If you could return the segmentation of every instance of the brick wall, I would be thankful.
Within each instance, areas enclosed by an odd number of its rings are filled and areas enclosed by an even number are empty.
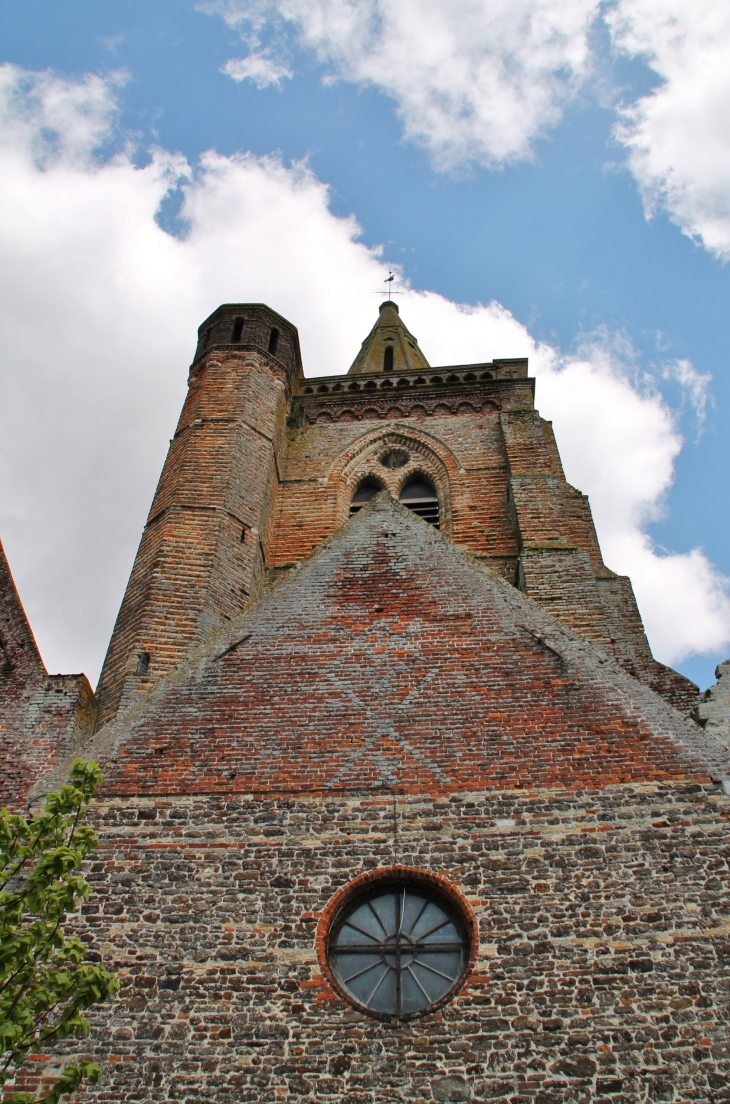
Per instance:
[[[88,751],[103,763],[109,792],[121,794],[305,790],[390,784],[421,792],[554,784],[593,788],[624,781],[730,778],[728,750],[522,595],[382,491],[311,558],[201,648],[113,724],[101,729]]]
[[[82,676],[47,676],[4,560],[0,554],[0,687],[3,691],[1,800],[36,799],[63,781],[75,750],[100,761],[107,781],[93,811],[102,842],[87,867],[95,892],[78,919],[80,933],[123,979],[118,999],[93,1012],[88,1051],[104,1063],[104,1081],[83,1095],[107,1104],[310,1101],[355,1104],[508,1100],[512,1104],[711,1102],[728,1099],[730,962],[728,839],[730,746],[686,717],[695,687],[652,659],[629,583],[603,566],[587,499],[565,482],[551,426],[535,412],[526,361],[507,361],[378,377],[302,379],[295,329],[260,305],[228,305],[204,323],[185,404],[153,504],[100,683],[104,722],[91,739],[95,701]],[[349,881],[393,865],[427,872],[466,898],[478,929],[466,983],[443,1007],[406,1023],[377,1021],[353,1009],[329,984],[322,960],[326,920]],[[441,533],[396,502],[403,484],[417,473],[431,480],[439,497]],[[385,489],[348,522],[352,492],[368,476]],[[46,1082],[79,1047],[68,1043],[47,1056]],[[134,673],[139,652],[151,656],[147,674]],[[267,349],[272,326],[281,330],[275,355]],[[406,457],[393,468],[384,459],[395,447]],[[30,1069],[21,1087],[33,1087],[40,1074]]]
[[[15,810],[24,810],[26,794],[49,768],[65,760],[90,739],[96,720],[96,702],[85,675],[49,675],[46,671],[15,586],[3,549],[0,543],[0,791],[3,803]]]
[[[289,380],[282,366],[269,355],[251,350],[239,354],[215,352],[195,364],[186,401],[166,460],[105,661],[98,688],[101,725],[176,666],[190,650],[237,613],[250,601],[269,526],[277,476],[275,456],[279,438],[284,426]],[[149,669],[141,680],[135,673],[138,657],[143,652],[150,655]]]
[[[81,1048],[104,1062],[104,1080],[83,1097],[111,1104],[324,1101],[370,1104],[504,1099],[519,1104],[725,1100],[730,1057],[727,1038],[730,961],[728,838],[730,751],[529,598],[383,492],[294,569],[95,735],[84,752],[100,762],[107,780],[93,811],[102,843],[87,865],[95,895],[81,910],[80,933],[122,976],[120,997],[92,1013],[93,1035]],[[480,929],[474,962],[463,988],[439,1010],[405,1023],[377,1021],[356,1011],[330,987],[320,965],[321,921],[338,891],[363,873],[395,865],[424,870],[449,881],[468,901]],[[347,476],[378,453],[354,447],[341,470]],[[67,763],[47,773],[34,796],[62,781]],[[80,1048],[70,1044],[47,1056],[56,1066]],[[433,448],[449,478],[457,461]]]

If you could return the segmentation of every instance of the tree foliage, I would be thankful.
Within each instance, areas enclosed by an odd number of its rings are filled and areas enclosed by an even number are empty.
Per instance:
[[[30,1054],[37,1054],[66,1037],[89,1035],[89,1024],[82,1011],[118,991],[117,978],[99,962],[89,961],[87,947],[76,937],[63,931],[65,919],[92,891],[78,870],[83,860],[98,844],[97,836],[85,820],[89,802],[103,777],[96,763],[76,759],[67,784],[46,797],[43,809],[28,819],[0,810],[0,1088]],[[56,1104],[64,1094],[75,1090],[84,1078],[95,1084],[101,1073],[96,1063],[80,1062],[65,1069],[42,1103]],[[30,1104],[36,1100],[35,1094],[14,1092],[4,1104]]]

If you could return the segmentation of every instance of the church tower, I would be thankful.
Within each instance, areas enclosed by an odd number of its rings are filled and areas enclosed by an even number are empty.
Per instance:
[[[260,579],[276,492],[276,460],[293,391],[302,376],[297,329],[262,304],[220,306],[200,327],[198,344],[189,375],[188,393],[154,498],[99,682],[100,725],[108,722],[154,682],[176,667],[189,651],[219,629],[249,602]]]
[[[393,302],[386,301],[345,378],[304,379],[295,327],[269,309],[256,303],[222,306],[202,324],[189,379],[189,391],[157,489],[99,683],[99,722],[102,726],[177,666],[190,650],[216,632],[259,594],[262,586],[308,556],[347,519],[351,509],[379,487],[408,504],[417,484],[432,496],[442,532],[687,714],[694,707],[697,690],[691,683],[652,659],[629,580],[612,572],[603,564],[587,498],[566,482],[552,428],[534,409],[534,385],[523,359],[432,369]]]
[[[535,383],[523,358],[433,367],[391,301],[385,302],[346,375],[304,377],[295,327],[263,304],[223,305],[201,326],[182,415],[164,466],[94,699],[78,676],[68,676],[57,717],[42,709],[55,685],[43,667],[8,570],[0,560],[0,685],[4,695],[5,801],[34,801],[63,780],[74,752],[99,761],[106,780],[93,808],[101,843],[93,858],[93,894],[78,922],[82,936],[121,977],[119,997],[93,1012],[90,1051],[104,1065],[104,1079],[83,1098],[116,1104],[288,1102],[371,1104],[507,1101],[522,1104],[635,1103],[725,1100],[730,1065],[729,713],[724,682],[700,703],[692,682],[653,659],[629,582],[603,562],[587,498],[566,482],[551,425],[535,409]],[[74,1047],[61,1043],[48,1059],[64,1064]]]

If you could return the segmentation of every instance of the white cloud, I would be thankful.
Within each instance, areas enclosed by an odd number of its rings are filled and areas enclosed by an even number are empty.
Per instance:
[[[124,73],[117,73],[105,79],[91,73],[80,81],[67,80],[48,73],[30,73],[10,64],[0,65],[0,130],[4,147],[20,150],[41,165],[53,161],[88,164],[94,150],[110,135],[116,111],[115,89],[126,80]]]
[[[565,106],[591,72],[594,60],[588,31],[602,13],[617,51],[646,61],[656,74],[658,87],[621,108],[615,134],[628,152],[628,164],[642,194],[647,217],[665,209],[680,229],[723,260],[730,257],[730,8],[717,0],[618,0],[606,6],[592,0],[369,0],[200,0],[199,9],[222,16],[247,44],[249,56],[229,61],[224,70],[236,80],[249,78],[264,86],[292,75],[287,61],[294,47],[308,49],[325,68],[327,80],[342,79],[378,89],[394,100],[407,137],[427,148],[437,168],[450,170],[473,161],[496,168],[531,156],[532,142],[558,124]]]
[[[730,5],[715,0],[621,0],[606,14],[616,47],[627,55],[645,59],[661,80],[657,88],[624,109],[616,134],[629,151],[629,165],[641,190],[648,216],[663,208],[683,231],[723,260],[730,255]]]
[[[136,167],[126,152],[95,163],[91,150],[109,134],[115,111],[113,88],[95,79],[74,86],[47,75],[34,79],[8,67],[0,71],[1,111],[7,124],[0,133],[0,338],[5,355],[0,400],[0,531],[48,667],[97,673],[183,395],[198,323],[222,301],[267,301],[298,325],[308,375],[346,371],[372,322],[378,300],[372,294],[388,272],[376,252],[359,243],[357,222],[332,215],[327,188],[304,166],[287,167],[274,157],[206,155],[193,173],[183,160],[158,151],[146,167]],[[401,311],[433,363],[453,363],[529,354],[538,375],[538,405],[555,423],[568,477],[590,494],[609,566],[633,575],[653,645],[662,660],[717,648],[729,637],[730,615],[721,580],[700,552],[669,555],[652,548],[641,526],[655,513],[672,481],[672,467],[681,445],[671,414],[658,395],[637,390],[610,344],[602,341],[566,362],[547,346],[537,346],[525,328],[499,304],[465,308],[433,293],[410,292],[400,300]],[[180,240],[163,231],[154,218],[161,202],[178,182],[185,187],[186,238]],[[42,131],[54,102],[65,104],[52,133]]]
[[[630,576],[655,657],[671,665],[694,654],[725,649],[730,639],[730,598],[727,581],[714,567],[699,548],[686,553],[669,553],[654,546],[644,529],[645,524],[662,516],[673,479],[673,465],[683,445],[671,410],[657,391],[635,384],[632,361],[621,356],[614,343],[602,335],[573,357],[561,358],[546,349],[537,364],[538,408],[553,422],[567,479],[589,495],[604,559],[611,569]],[[701,398],[706,399],[708,380],[685,363],[690,391],[700,375]]]
[[[682,358],[666,363],[662,369],[663,378],[674,381],[680,385],[685,398],[694,409],[699,437],[702,433],[707,412],[708,405],[713,406],[714,402],[710,389],[712,378],[711,374],[698,371],[689,359]]]
[[[289,68],[268,56],[266,53],[254,51],[244,58],[231,59],[221,68],[223,72],[237,82],[249,79],[261,89],[271,86],[279,87],[284,79],[292,79],[293,73]]]
[[[395,101],[407,137],[427,147],[439,168],[450,168],[471,160],[495,167],[530,156],[532,141],[559,122],[563,108],[589,71],[588,31],[599,7],[595,0],[403,0],[202,0],[199,9],[218,14],[240,32],[249,49],[256,50],[263,37],[271,36],[271,50],[287,51],[287,32],[327,67],[330,79],[339,78],[378,88]]]

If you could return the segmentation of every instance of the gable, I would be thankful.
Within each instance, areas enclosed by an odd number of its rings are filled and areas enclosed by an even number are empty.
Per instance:
[[[390,788],[415,793],[530,787],[600,787],[616,783],[726,777],[727,753],[652,692],[557,623],[528,598],[469,559],[423,521],[381,493],[314,556],[165,680],[144,700],[98,734],[88,754],[100,758],[111,793],[294,792]]]
[[[14,582],[4,550],[0,541],[0,678],[8,678],[12,676],[18,683],[37,681],[45,677],[46,672],[24,609]]]

